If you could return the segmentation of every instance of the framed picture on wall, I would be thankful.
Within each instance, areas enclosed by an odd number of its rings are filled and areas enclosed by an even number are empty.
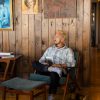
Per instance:
[[[44,0],[44,17],[47,18],[75,18],[76,16],[76,8],[77,0]]]
[[[12,11],[12,0],[0,0],[0,30],[13,30],[13,24]]]
[[[22,0],[22,14],[37,14],[41,12],[41,6],[42,0]]]

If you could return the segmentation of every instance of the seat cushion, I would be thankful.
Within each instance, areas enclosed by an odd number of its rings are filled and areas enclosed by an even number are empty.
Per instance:
[[[37,74],[31,73],[29,77],[29,80],[42,81],[43,81],[49,84],[50,82],[50,77],[48,76]]]
[[[45,83],[50,84],[50,77],[49,76],[37,74],[31,73],[29,77],[29,80],[42,81],[47,82]],[[60,80],[59,84],[64,84],[66,80],[66,77],[61,77]]]
[[[44,81],[36,81],[24,79],[16,77],[17,78],[13,78],[9,80],[2,82],[1,81],[1,86],[2,86],[13,89],[20,90],[32,90],[32,89],[47,83],[43,82]]]

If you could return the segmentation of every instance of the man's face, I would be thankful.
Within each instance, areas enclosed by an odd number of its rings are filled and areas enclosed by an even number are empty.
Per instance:
[[[57,45],[63,42],[62,41],[63,38],[60,32],[57,32],[54,37],[54,41],[55,45]]]

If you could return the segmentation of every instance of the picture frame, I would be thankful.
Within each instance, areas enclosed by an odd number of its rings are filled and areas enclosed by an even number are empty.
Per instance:
[[[76,18],[77,5],[77,1],[75,0],[44,0],[44,18]]]
[[[39,12],[39,0],[22,0],[22,14],[38,14]]]
[[[13,30],[13,21],[12,8],[12,0],[0,0],[0,30]]]

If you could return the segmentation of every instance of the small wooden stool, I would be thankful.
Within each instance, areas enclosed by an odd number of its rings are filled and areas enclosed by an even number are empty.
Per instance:
[[[44,94],[43,99],[44,100],[46,100],[46,85],[45,87],[46,83],[42,81],[33,81],[25,79],[24,79],[17,77],[15,78],[13,78],[9,80],[2,82],[1,85],[2,86],[5,88],[4,91],[5,92],[3,98],[4,96],[3,100],[7,99],[6,98],[6,94],[7,92],[11,93],[15,93],[16,95],[16,100],[18,100],[18,95],[21,94],[26,95],[30,95],[30,100],[34,100],[34,97],[38,96],[42,94]]]

